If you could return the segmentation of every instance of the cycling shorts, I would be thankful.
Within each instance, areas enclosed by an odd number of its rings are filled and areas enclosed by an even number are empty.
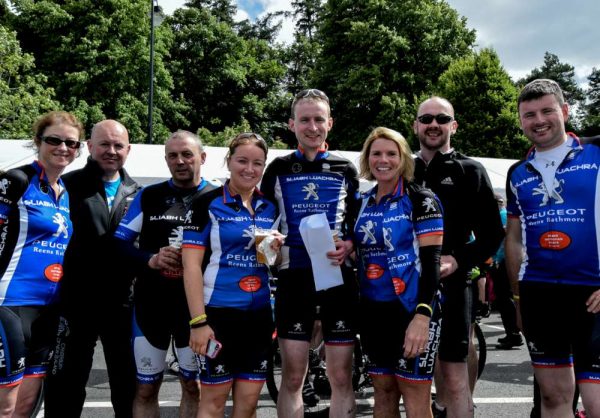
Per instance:
[[[523,329],[534,369],[536,368],[574,367],[577,383],[600,383],[600,315],[587,312],[585,302],[597,288],[588,286],[570,285],[562,285],[534,282],[520,282],[520,306]]]
[[[1,306],[0,311],[0,388],[19,385],[24,377],[44,377],[49,363],[50,351],[56,332],[57,320],[56,314],[53,309],[47,306]]]
[[[134,295],[133,334],[133,346],[138,382],[150,384],[161,381],[164,370],[167,351],[172,338],[175,343],[175,348],[179,364],[179,375],[186,380],[194,380],[198,377],[196,360],[194,354],[189,346],[190,332],[189,323],[190,317],[185,296],[182,280],[145,279],[141,277],[136,284]]]
[[[358,286],[353,269],[342,267],[342,273],[345,284],[317,292],[315,288],[312,269],[287,269],[279,271],[275,301],[275,315],[278,337],[292,340],[311,341],[314,322],[317,318],[321,320],[325,344],[332,345],[353,345],[356,332],[356,316],[358,308]]]
[[[430,322],[429,335],[429,340],[423,353],[415,358],[409,359],[405,358],[403,354],[404,337],[408,326],[414,315],[408,312],[399,301],[387,302],[376,302],[362,299],[360,309],[361,313],[359,324],[361,345],[368,359],[368,372],[372,377],[383,376],[395,376],[400,379],[410,382],[419,383],[432,382],[435,360],[439,345],[440,331],[440,312],[439,305],[434,304],[434,314]]]
[[[235,380],[252,381],[263,384],[266,379],[268,359],[274,331],[271,306],[258,310],[241,310],[233,308],[219,308],[207,306],[206,313],[211,327],[215,334],[215,339],[222,344],[222,348],[214,359],[202,356],[198,356],[201,384],[212,385],[227,384]]]
[[[448,362],[466,362],[467,360],[471,325],[473,321],[473,294],[470,283],[467,279],[467,275],[460,270],[453,274],[442,279],[442,301],[441,305],[442,325],[439,352],[439,356],[440,360]]]

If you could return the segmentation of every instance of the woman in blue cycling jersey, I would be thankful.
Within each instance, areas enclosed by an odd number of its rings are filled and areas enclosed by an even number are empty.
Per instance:
[[[431,319],[437,311],[435,295],[439,278],[440,256],[443,232],[442,210],[436,196],[429,190],[412,183],[414,164],[408,144],[400,133],[380,126],[372,131],[365,142],[360,158],[360,173],[363,178],[377,181],[377,185],[360,197],[360,208],[354,230],[355,247],[357,251],[358,270],[361,289],[360,332],[364,350],[369,360],[367,366],[374,384],[374,417],[399,417],[399,401],[402,396],[408,417],[431,417],[430,390],[439,331],[436,321]]]
[[[255,242],[255,229],[271,229],[276,219],[276,207],[256,189],[264,170],[268,148],[265,140],[255,133],[242,133],[231,141],[226,159],[231,178],[223,186],[204,194],[193,201],[184,226],[182,252],[185,290],[191,317],[190,344],[194,352],[200,354],[201,399],[197,416],[208,417],[222,417],[229,393],[233,391],[233,417],[255,417],[260,391],[266,379],[267,360],[273,329],[267,266],[257,261]],[[282,244],[281,235],[275,234],[277,238],[272,246],[276,249]]]
[[[37,160],[30,164],[10,170],[0,176],[0,414],[27,416],[33,407],[46,372],[51,342],[56,330],[50,308],[55,298],[56,291],[62,275],[62,259],[71,234],[68,196],[60,177],[63,171],[77,157],[84,133],[83,127],[76,117],[66,112],[50,112],[37,120],[33,127],[34,133],[33,145],[37,152]]]

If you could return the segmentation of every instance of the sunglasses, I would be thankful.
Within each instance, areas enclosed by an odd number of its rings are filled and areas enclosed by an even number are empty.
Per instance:
[[[417,119],[420,123],[427,124],[427,125],[432,123],[434,119],[435,119],[438,124],[442,125],[446,124],[450,122],[454,119],[453,117],[445,114],[439,114],[435,115],[429,114],[424,114],[417,117]]]
[[[245,132],[238,135],[237,135],[235,139],[240,140],[250,138],[256,138],[258,141],[266,143],[266,142],[262,136],[256,133],[252,132]]]
[[[327,95],[322,91],[318,89],[304,89],[306,90],[302,90],[295,95],[295,101],[306,98],[315,97],[322,99],[328,103],[329,103],[329,99]]]
[[[52,136],[44,136],[40,138],[40,139],[47,144],[53,146],[60,146],[63,142],[67,148],[74,149],[79,149],[83,143],[81,141],[70,139],[63,139],[58,137]]]

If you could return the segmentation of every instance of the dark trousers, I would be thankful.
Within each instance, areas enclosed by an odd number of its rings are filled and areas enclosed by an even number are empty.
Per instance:
[[[92,365],[94,351],[98,338],[102,342],[111,393],[111,400],[116,418],[132,417],[132,407],[135,390],[135,367],[131,344],[132,325],[131,307],[115,305],[113,306],[105,305],[101,307],[91,306],[63,309],[60,317],[53,358],[48,370],[45,389],[45,418],[75,418],[81,416],[86,394],[85,388],[89,378]],[[95,380],[99,377],[93,374],[91,379]]]
[[[507,274],[505,262],[503,261],[490,269],[490,274],[492,277],[494,289],[495,299],[494,303],[497,310],[499,311],[504,328],[507,335],[515,334],[519,333],[516,322],[516,308],[513,299],[513,295]]]

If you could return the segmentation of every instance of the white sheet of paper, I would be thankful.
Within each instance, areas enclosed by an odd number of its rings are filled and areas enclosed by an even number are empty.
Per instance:
[[[325,212],[304,217],[300,223],[299,230],[311,261],[316,290],[323,290],[343,284],[343,279],[340,267],[332,265],[330,259],[328,259],[326,253],[335,249],[335,245]]]

